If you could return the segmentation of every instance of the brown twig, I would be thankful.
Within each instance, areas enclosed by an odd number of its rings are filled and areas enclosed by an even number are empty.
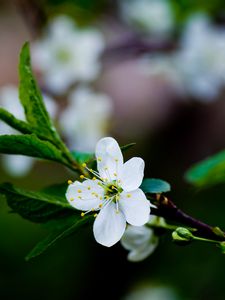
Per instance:
[[[197,229],[197,230],[194,235],[201,237],[220,241],[224,241],[225,239],[225,234],[223,231],[224,237],[220,234],[216,233],[215,228],[215,227],[209,225],[199,220],[192,217],[185,213],[174,204],[173,201],[169,200],[168,198],[164,196],[159,196],[161,197],[157,197],[157,208],[152,208],[151,214],[155,215],[160,216],[175,222],[181,223],[183,225],[189,226],[189,227]]]

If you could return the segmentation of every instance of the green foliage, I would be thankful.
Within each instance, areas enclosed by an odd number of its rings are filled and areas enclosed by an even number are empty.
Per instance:
[[[146,193],[162,193],[169,192],[171,189],[170,184],[165,181],[161,180],[162,179],[147,178],[145,179],[144,179],[142,184],[140,188]]]
[[[124,152],[128,150],[135,145],[137,144],[135,143],[131,143],[127,144],[123,146],[120,147],[122,152]]]
[[[17,188],[7,183],[0,185],[0,193],[5,196],[8,205],[12,210],[13,213],[17,213],[24,218],[33,222],[42,223],[45,227],[47,229],[51,231],[47,237],[43,241],[39,242],[26,258],[28,260],[39,255],[55,244],[58,241],[78,231],[82,226],[87,225],[94,220],[92,216],[81,218],[80,213],[67,203],[65,196],[65,193],[67,185],[65,184],[56,185],[46,188],[41,192],[32,192]]]
[[[56,222],[54,222],[55,226],[55,229],[43,240],[38,243],[34,248],[26,257],[27,261],[38,256],[44,252],[49,248],[54,245],[55,245],[55,243],[75,233],[82,227],[89,224],[93,218],[94,217],[87,217],[81,218],[79,214],[79,216],[73,216],[75,215],[66,218],[63,218]]]
[[[75,159],[77,163],[81,164],[84,163],[88,163],[95,160],[95,155],[92,153],[87,153],[75,151],[72,151],[71,153],[74,158]]]
[[[7,124],[13,128],[21,132],[21,133],[28,134],[32,133],[32,130],[29,125],[25,122],[16,118],[10,113],[3,108],[0,107],[0,120],[4,121]]]
[[[17,213],[24,218],[29,220],[33,222],[37,222],[39,223],[46,222],[52,219],[70,215],[80,215],[79,212],[72,208],[66,201],[65,196],[58,195],[52,194],[46,191],[44,192],[32,192],[17,188],[8,183],[0,184],[0,193],[4,195],[6,198],[8,206],[12,209],[12,212]]]
[[[221,183],[225,182],[225,151],[222,151],[196,164],[189,169],[186,173],[185,177],[187,181],[199,187],[210,186]]]
[[[32,71],[30,57],[29,44],[25,43],[21,51],[20,57],[19,70],[20,83],[19,86],[19,94],[20,100],[24,108],[25,113],[27,122],[32,126],[33,130],[39,134],[41,132],[42,136],[45,136],[46,138],[54,141],[54,128],[51,122],[50,118],[43,102],[43,98],[41,93],[34,78]]]
[[[66,164],[66,161],[64,157],[62,152],[55,147],[54,145],[47,141],[40,140],[36,135],[32,134],[26,134],[24,135],[0,135],[0,153],[9,154],[19,154],[33,157],[42,158],[54,161],[63,162]]]

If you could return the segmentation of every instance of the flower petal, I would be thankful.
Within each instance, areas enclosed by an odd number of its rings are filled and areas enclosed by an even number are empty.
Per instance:
[[[137,226],[141,226],[148,222],[149,218],[150,210],[150,203],[141,189],[136,190],[129,193],[125,192],[121,193],[119,201],[119,208],[121,209],[125,216],[127,222],[132,225]]]
[[[123,247],[127,250],[132,250],[136,249],[140,247],[148,241],[149,241],[152,234],[152,229],[148,228],[145,226],[135,226],[129,225],[126,230],[121,240],[121,243]]]
[[[139,248],[130,252],[128,255],[128,260],[133,262],[137,262],[143,260],[152,254],[158,245],[159,238],[158,237],[153,235],[153,237],[149,242],[142,245],[143,246]]]
[[[68,188],[66,193],[66,197],[68,201],[71,205],[77,209],[87,211],[89,210],[98,208],[101,203],[103,199],[104,193],[104,189],[100,186],[98,185],[98,181],[89,180],[85,180],[84,182],[75,181],[72,185],[71,183]]]
[[[138,157],[134,157],[127,161],[122,167],[121,174],[120,173],[121,187],[126,191],[131,191],[135,190],[141,185],[144,175],[144,167],[145,165],[144,160]]]
[[[97,242],[105,246],[110,247],[119,241],[123,235],[126,227],[126,221],[124,216],[122,212],[117,213],[116,211],[116,207],[115,203],[111,202],[111,203],[107,205],[101,210],[96,219],[94,223],[93,232],[94,230],[94,236]]]
[[[110,181],[115,180],[119,174],[123,164],[123,158],[121,150],[117,142],[114,138],[110,137],[105,137],[107,138],[103,138],[97,143],[95,152],[97,160],[97,167],[101,177],[106,178]]]
[[[128,255],[128,260],[135,262],[140,261],[146,258],[154,251],[158,244],[159,239],[156,235],[155,237],[153,230],[144,226],[128,226],[121,240],[121,245],[126,249],[131,251]]]

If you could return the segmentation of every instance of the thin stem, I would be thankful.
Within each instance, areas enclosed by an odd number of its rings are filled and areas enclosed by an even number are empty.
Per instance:
[[[176,222],[186,225],[192,228],[196,228],[196,232],[195,233],[198,237],[203,238],[209,239],[217,241],[224,241],[225,239],[225,234],[224,232],[224,237],[217,234],[215,232],[213,227],[199,220],[192,217],[185,213],[180,209],[170,200],[166,197],[164,196],[160,196],[156,201],[157,208],[152,208],[152,214],[155,215],[160,216],[173,221]]]

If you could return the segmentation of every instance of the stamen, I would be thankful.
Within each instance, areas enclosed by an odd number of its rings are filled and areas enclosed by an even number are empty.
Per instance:
[[[78,193],[82,193],[82,190],[80,189],[77,190]]]
[[[81,217],[84,217],[85,215],[85,213],[83,211],[81,214]]]
[[[127,198],[131,198],[131,194],[127,194],[126,196]]]
[[[98,214],[96,214],[98,213],[94,214],[95,219],[96,218]]]
[[[72,184],[74,182],[71,180],[69,180],[67,181],[68,185]]]
[[[71,198],[68,200],[73,201],[74,201],[74,198]]]

